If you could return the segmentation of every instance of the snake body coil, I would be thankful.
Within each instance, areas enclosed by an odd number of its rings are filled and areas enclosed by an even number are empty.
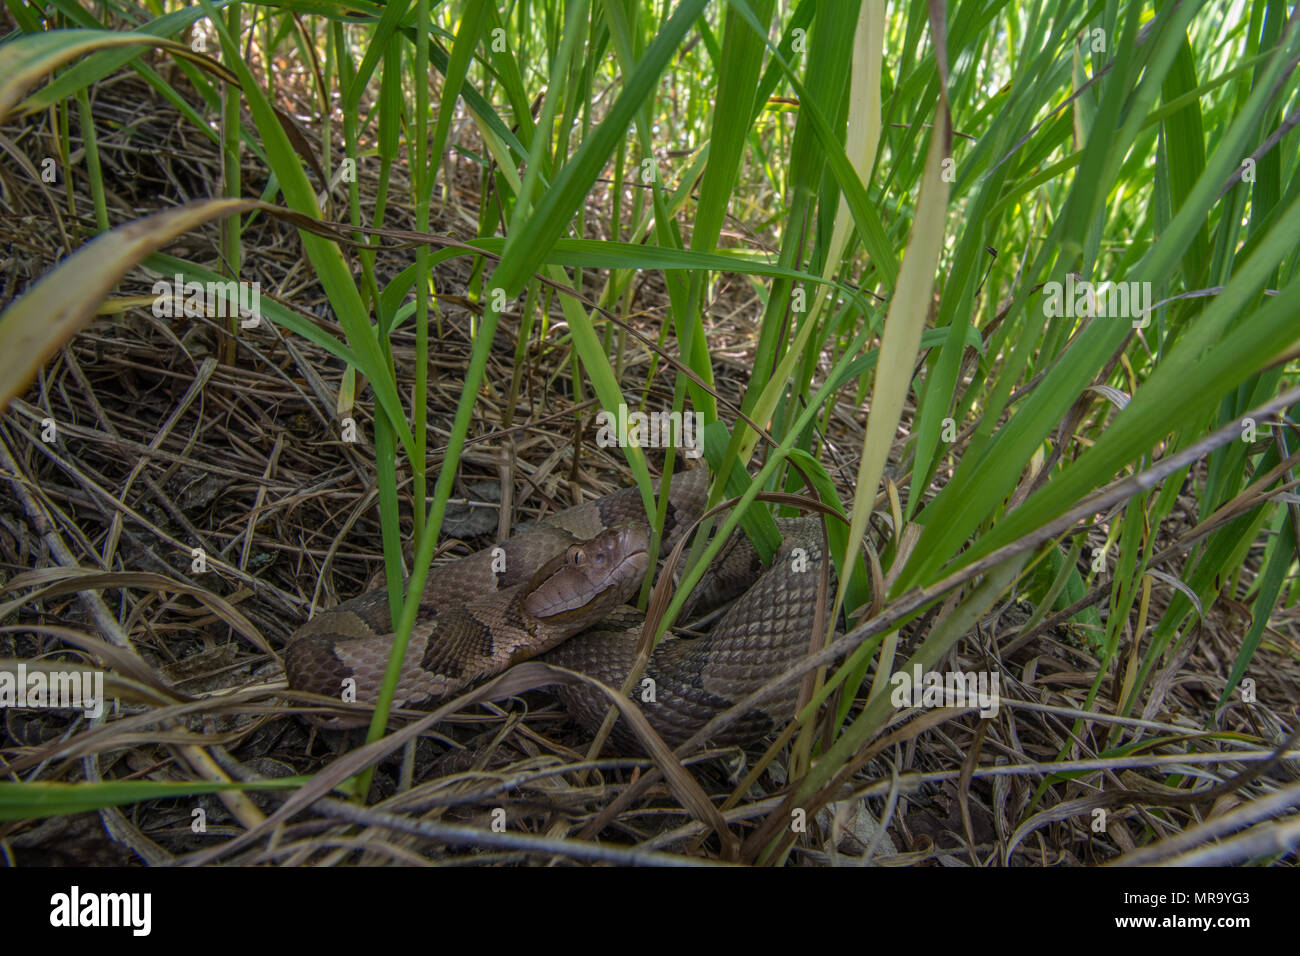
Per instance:
[[[638,490],[630,487],[555,514],[494,547],[430,569],[393,703],[401,707],[423,707],[535,655],[618,688],[635,660],[641,616],[623,604],[634,596],[647,569],[649,529]],[[733,593],[748,588],[705,638],[667,638],[658,645],[645,672],[653,694],[632,694],[654,728],[674,747],[714,716],[790,667],[805,651],[815,615],[822,548],[815,521],[780,521],[784,543],[766,572],[741,534],[730,544],[725,566],[714,566],[715,588]],[[386,593],[380,588],[318,614],[292,635],[284,656],[290,687],[338,698],[344,689],[354,689],[356,701],[375,700],[392,646],[392,625]],[[707,478],[705,468],[673,476],[661,550],[665,553],[703,512]],[[713,743],[750,743],[790,719],[797,684],[732,723]],[[610,703],[595,688],[566,685],[555,690],[571,716],[594,731]],[[618,749],[633,753],[641,748],[621,719],[610,741]]]

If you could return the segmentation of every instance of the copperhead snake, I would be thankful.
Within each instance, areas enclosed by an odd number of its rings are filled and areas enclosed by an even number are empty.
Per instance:
[[[499,545],[430,569],[394,698],[394,706],[425,708],[522,660],[536,656],[619,688],[636,657],[641,616],[625,603],[634,597],[647,570],[649,529],[638,489],[626,488],[557,513],[526,528]],[[747,539],[739,532],[728,546],[727,566],[714,572],[713,590],[723,597],[745,591],[705,637],[661,639],[645,672],[655,688],[652,701],[634,692],[633,698],[670,747],[685,741],[709,719],[787,669],[805,652],[815,615],[822,544],[815,520],[780,520],[783,544],[765,572]],[[354,688],[356,701],[367,703],[376,699],[392,645],[392,625],[386,591],[378,588],[316,615],[293,634],[284,653],[290,687],[338,698],[344,686]],[[661,551],[664,555],[703,512],[708,470],[699,468],[672,477]],[[797,684],[731,723],[712,744],[751,744],[791,719]],[[565,685],[554,690],[576,721],[594,732],[607,712],[609,700],[592,687]],[[618,750],[637,753],[639,745],[621,718],[609,741]],[[799,561],[788,560],[795,547],[804,549]]]

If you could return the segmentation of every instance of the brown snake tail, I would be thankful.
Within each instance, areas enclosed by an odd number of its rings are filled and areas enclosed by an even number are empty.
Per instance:
[[[535,655],[618,688],[636,656],[641,616],[624,604],[635,595],[647,570],[649,529],[638,489],[627,488],[560,512],[521,531],[499,545],[430,569],[394,698],[396,707],[425,707]],[[770,568],[763,571],[747,539],[738,534],[712,570],[714,591],[744,592],[705,638],[661,640],[632,698],[670,746],[682,742],[714,715],[789,668],[806,650],[814,619],[822,548],[815,520],[779,521],[784,541]],[[387,593],[379,588],[316,615],[291,636],[284,657],[290,687],[346,700],[376,700],[393,642]],[[661,553],[666,553],[702,513],[707,489],[707,469],[700,468],[673,476]],[[733,722],[714,744],[748,744],[790,720],[796,686]],[[608,709],[608,699],[594,688],[564,686],[556,693],[574,718],[593,731]],[[620,720],[610,742],[625,753],[641,750],[629,729]],[[355,726],[359,720],[332,721],[333,726]]]

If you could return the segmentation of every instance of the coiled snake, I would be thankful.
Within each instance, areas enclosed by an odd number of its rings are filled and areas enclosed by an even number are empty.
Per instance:
[[[647,570],[649,530],[638,489],[629,487],[560,512],[524,530],[499,545],[430,569],[394,699],[395,706],[424,707],[525,659],[543,654],[547,661],[620,687],[636,656],[641,617],[624,603],[634,596]],[[725,568],[714,567],[714,590],[725,596],[747,588],[705,638],[664,638],[657,647],[644,674],[654,682],[653,701],[633,695],[649,721],[671,747],[687,739],[709,719],[787,669],[804,653],[814,621],[822,547],[815,520],[779,521],[784,544],[765,572],[743,534],[730,543]],[[318,614],[292,635],[284,656],[290,687],[334,697],[351,685],[359,702],[375,700],[392,646],[392,626],[386,591],[374,590]],[[708,473],[700,468],[673,476],[663,538],[664,554],[701,515]],[[713,744],[747,744],[789,721],[798,685],[793,685],[729,725]],[[590,730],[597,728],[610,701],[592,687],[566,686],[555,689],[569,713]],[[617,749],[633,753],[640,748],[621,719],[610,740]],[[794,548],[803,548],[798,561],[789,560]]]

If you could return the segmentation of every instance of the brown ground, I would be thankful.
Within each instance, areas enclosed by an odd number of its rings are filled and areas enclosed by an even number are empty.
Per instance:
[[[277,653],[305,616],[382,582],[382,553],[374,491],[372,395],[362,388],[352,410],[362,440],[353,446],[339,440],[341,361],[311,343],[268,324],[235,338],[209,320],[167,320],[137,306],[99,319],[63,349],[0,421],[1,468],[15,492],[0,501],[0,577],[3,606],[0,658],[87,660],[55,627],[112,643],[112,620],[158,682],[187,696],[245,690],[236,704],[213,700],[160,722],[139,705],[125,706],[86,750],[53,758],[39,778],[189,780],[202,771],[186,744],[202,733],[212,759],[233,777],[311,775],[361,743],[361,733],[315,732],[287,707]],[[408,790],[400,752],[380,763],[373,795],[411,818],[486,826],[495,807],[506,806],[512,831],[575,836],[646,764],[608,759],[586,777],[556,768],[583,759],[584,737],[544,694],[534,693],[502,707],[471,707],[411,747]],[[874,850],[886,864],[969,862],[968,841],[982,862],[1036,812],[1094,793],[1095,783],[1059,783],[1040,796],[1038,776],[932,780],[888,800],[890,774],[954,772],[969,764],[1094,757],[1109,746],[1099,724],[1071,745],[1072,719],[1005,707],[996,720],[954,719],[884,751],[856,777],[895,844]],[[530,341],[516,369],[517,318],[498,329],[456,495],[482,504],[509,488],[516,522],[629,482],[621,456],[594,447],[590,392],[578,383],[557,306],[546,342]],[[135,79],[119,78],[96,89],[94,107],[114,223],[221,190],[216,150]],[[21,864],[120,863],[164,859],[215,846],[255,819],[207,797],[150,801],[103,813],[0,825],[0,845]],[[1086,812],[1042,822],[1001,862],[1024,865],[1096,862],[1192,824],[1297,776],[1284,766],[1236,794],[1202,805],[1156,808],[1151,802],[1115,807],[1106,833],[1092,833]],[[1004,696],[1082,709],[1097,665],[1073,633],[1053,627],[1010,646],[1026,613],[1012,603],[961,643],[953,667],[978,667],[1000,646],[1002,669],[1020,680]],[[85,179],[75,182],[76,216],[68,213],[63,188],[38,188],[12,165],[4,165],[0,306],[12,298],[94,231]],[[266,861],[523,860],[522,852],[477,849],[423,836],[349,827],[311,812],[299,815],[271,849],[262,840],[233,860]],[[1204,727],[1246,626],[1237,603],[1221,602],[1163,680],[1149,719]],[[462,257],[437,269],[437,289],[450,297],[437,320],[429,412],[430,479],[435,478],[471,347],[465,297],[472,261]],[[245,279],[343,339],[292,229],[262,215],[245,234]],[[1300,686],[1292,619],[1276,620],[1252,667],[1263,706],[1229,708],[1219,726],[1269,738],[1294,717]],[[735,402],[751,372],[752,330],[762,309],[744,284],[724,280],[708,316],[719,393]],[[27,780],[60,743],[86,734],[85,720],[62,713],[4,710],[0,760]],[[607,841],[644,842],[690,822],[672,795],[659,783],[603,829]],[[864,414],[847,406],[817,452],[849,498]],[[455,187],[433,230],[465,238],[477,218],[478,166],[454,158]],[[729,794],[759,752],[727,752],[690,761],[706,793]],[[637,327],[654,337],[669,310],[659,275],[642,276],[628,311]],[[34,162],[53,152],[48,117],[34,117],[1,130]],[[784,781],[780,760],[752,787],[736,817],[761,820]],[[41,569],[81,568],[100,602],[42,590]],[[790,858],[800,864],[827,862],[836,851],[823,814]],[[167,252],[215,268],[219,235],[214,227],[192,233]],[[865,817],[844,803],[838,849],[855,856],[870,837]],[[409,322],[391,338],[404,399],[410,395],[415,350]],[[626,394],[640,394],[651,366],[649,352],[629,343],[622,364]],[[1107,792],[1168,782],[1160,772],[1121,770],[1102,781]],[[450,554],[488,542],[496,520],[459,526],[469,541],[447,547]],[[408,266],[414,253],[402,248],[378,255],[380,282]],[[117,291],[119,297],[148,295],[153,279],[137,268]],[[660,362],[650,389],[652,406],[666,407],[673,390]],[[714,854],[719,845],[663,838],[652,847]],[[260,192],[265,175],[245,156],[244,192]],[[229,609],[238,609],[265,645],[231,627]],[[190,548],[203,547],[211,570],[193,574]],[[190,831],[195,806],[206,811],[207,834]],[[408,209],[392,211],[388,226],[412,228]],[[160,576],[112,582],[102,575],[121,571]],[[41,421],[58,423],[58,441],[41,441]],[[252,803],[269,813],[282,798],[257,795]],[[409,532],[410,496],[406,475],[403,525]],[[1245,768],[1231,761],[1210,769],[1231,774]],[[475,509],[463,507],[448,518],[468,522]],[[1108,674],[1100,695],[1109,701],[1116,682]],[[234,363],[218,361],[234,341]],[[326,217],[345,218],[337,201]]]

